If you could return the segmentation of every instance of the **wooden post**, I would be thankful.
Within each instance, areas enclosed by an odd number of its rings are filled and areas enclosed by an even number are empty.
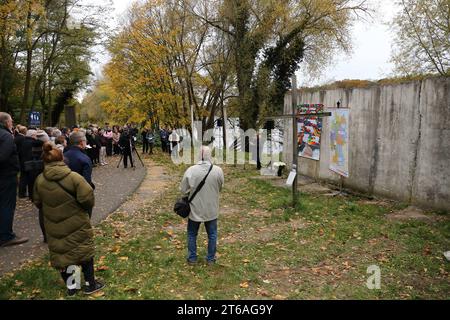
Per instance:
[[[294,209],[296,207],[298,200],[298,141],[297,143],[298,137],[298,130],[297,109],[297,80],[295,74],[292,78],[292,87],[291,91],[292,105],[293,137],[292,141],[293,145],[293,156],[292,169],[295,170],[296,174],[292,187],[293,205]]]
[[[226,106],[224,106],[223,101],[223,92],[222,95],[222,107],[223,125],[223,152],[224,150],[223,154],[225,157],[226,158],[226,153],[228,152],[227,143],[227,124],[228,120]],[[224,159],[225,162],[227,160],[225,159]]]

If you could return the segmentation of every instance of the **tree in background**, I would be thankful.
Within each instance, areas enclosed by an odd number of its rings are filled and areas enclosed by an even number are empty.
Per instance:
[[[267,0],[263,1],[239,0],[216,1],[209,6],[217,10],[206,12],[204,7],[196,5],[190,8],[194,15],[226,34],[232,47],[233,65],[236,77],[238,100],[234,105],[238,106],[241,125],[244,129],[256,128],[262,123],[265,114],[272,114],[282,110],[285,93],[291,88],[291,78],[302,62],[308,65],[311,73],[325,67],[337,50],[347,51],[351,48],[350,27],[354,21],[370,11],[365,1],[335,0],[299,0],[295,1],[283,0]]]
[[[450,1],[446,0],[404,0],[396,2],[401,8],[401,10],[394,19],[392,26],[397,33],[394,46],[393,59],[397,73],[403,76],[409,76],[421,74],[432,74],[449,75],[450,71]]]
[[[204,128],[212,128],[215,116],[228,104],[234,116],[239,117],[242,129],[257,128],[265,116],[282,110],[285,93],[290,89],[292,76],[303,62],[313,72],[325,66],[337,50],[351,50],[350,27],[354,21],[369,12],[365,0],[354,1],[350,0],[257,0],[174,0],[168,1],[148,0],[134,5],[130,10],[128,24],[120,33],[112,38],[110,49],[112,60],[105,68],[106,77],[104,84],[111,98],[103,104],[109,112],[119,118],[145,119],[150,114],[163,123],[173,126],[190,124],[190,108],[194,109],[195,118],[204,122]]]
[[[89,61],[93,55],[92,49],[100,44],[101,34],[105,34],[105,16],[109,9],[103,5],[90,5],[78,0],[2,0],[0,4],[0,110],[5,110],[13,114],[18,122],[26,124],[27,113],[32,110],[41,111],[45,125],[56,125],[65,106],[72,103],[75,93],[86,86],[91,75]]]
[[[110,63],[104,69],[105,77],[101,86],[110,98],[101,105],[120,122],[144,122],[148,120],[153,124],[167,125],[173,127],[189,126],[191,118],[191,107],[196,119],[203,121],[205,129],[213,127],[215,115],[223,106],[223,102],[231,91],[232,71],[230,67],[231,61],[227,42],[222,33],[190,13],[188,9],[195,3],[208,6],[210,1],[204,0],[163,1],[149,0],[142,3],[136,3],[129,10],[128,23],[119,34],[112,37],[109,48],[112,58]]]

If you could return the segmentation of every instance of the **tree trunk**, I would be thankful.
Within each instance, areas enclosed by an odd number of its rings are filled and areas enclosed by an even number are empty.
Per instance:
[[[31,79],[32,51],[32,39],[31,20],[32,16],[31,7],[31,2],[29,2],[27,18],[26,29],[26,36],[27,58],[26,73],[24,91],[24,93],[21,107],[20,120],[21,123],[25,123],[26,119],[26,113],[29,107],[28,103]]]

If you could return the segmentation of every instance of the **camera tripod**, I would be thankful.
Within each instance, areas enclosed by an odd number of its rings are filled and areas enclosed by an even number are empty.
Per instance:
[[[133,156],[133,151],[136,154],[141,163],[144,168],[145,166],[145,165],[139,154],[139,152],[137,151],[135,146],[131,144],[131,142],[130,141],[131,147],[131,156]],[[124,149],[122,147],[120,148],[122,152],[121,153],[121,157],[117,166],[117,168],[119,168],[122,161],[123,161],[124,157],[124,153],[123,151]]]

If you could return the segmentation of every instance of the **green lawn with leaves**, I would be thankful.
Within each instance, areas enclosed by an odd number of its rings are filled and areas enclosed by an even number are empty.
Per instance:
[[[172,212],[173,203],[178,196],[178,184],[185,166],[167,165],[168,159],[159,154],[155,160],[165,165],[172,178],[169,187],[163,195],[144,205],[138,212],[118,212],[96,227],[96,242],[98,254],[96,260],[97,276],[104,280],[108,287],[88,299],[448,299],[450,291],[450,263],[446,261],[443,252],[450,250],[450,223],[447,215],[429,212],[432,222],[411,221],[401,222],[388,220],[385,216],[405,206],[388,201],[373,201],[354,196],[333,197],[315,194],[300,194],[300,203],[295,209],[290,207],[291,193],[289,189],[279,187],[258,178],[258,172],[252,167],[224,166],[226,185],[221,197],[221,216],[219,222],[218,264],[210,267],[203,261],[194,267],[186,265],[186,223]],[[68,298],[58,272],[48,266],[48,256],[0,279],[0,299],[86,299],[82,294]],[[381,273],[381,290],[369,290],[366,285],[368,277],[367,268],[372,265],[380,266]],[[206,255],[206,233],[202,226],[198,241],[200,258]]]

